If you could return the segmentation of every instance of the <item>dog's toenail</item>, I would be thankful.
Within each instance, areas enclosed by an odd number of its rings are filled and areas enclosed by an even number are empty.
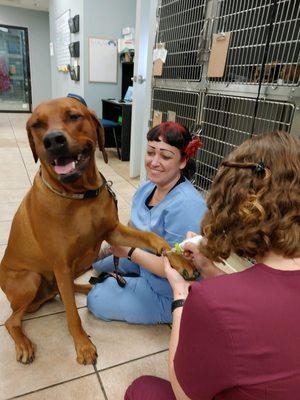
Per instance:
[[[199,271],[195,270],[193,274],[194,278],[197,279],[201,276],[200,275]]]
[[[189,279],[189,274],[187,270],[185,269],[184,269],[182,274],[185,279]]]

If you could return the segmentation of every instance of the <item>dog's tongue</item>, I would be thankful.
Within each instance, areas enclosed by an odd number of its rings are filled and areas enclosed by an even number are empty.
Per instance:
[[[75,169],[75,163],[76,162],[72,161],[65,165],[56,165],[55,164],[54,169],[57,174],[67,174],[71,172]]]

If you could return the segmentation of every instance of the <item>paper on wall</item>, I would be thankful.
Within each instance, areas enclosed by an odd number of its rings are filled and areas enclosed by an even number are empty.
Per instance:
[[[161,76],[163,71],[163,61],[160,59],[156,59],[158,60],[154,61],[153,68],[153,76]]]
[[[161,47],[153,50],[153,60],[154,62],[159,59],[162,60],[163,63],[165,63],[167,54],[167,50],[165,48]]]
[[[126,51],[133,51],[135,48],[134,44],[134,40],[130,39],[118,39],[118,53],[120,53]]]
[[[176,122],[176,112],[168,110],[167,115],[167,120],[171,122]]]
[[[224,33],[213,34],[213,38],[211,51],[209,60],[207,77],[223,77],[224,75],[225,68],[230,39],[231,32],[222,32]]]
[[[134,38],[132,33],[124,35],[124,38],[122,39],[129,40],[133,40]]]
[[[54,47],[53,42],[50,42],[49,45],[50,51],[50,55],[51,57],[54,56]]]
[[[162,122],[162,112],[158,111],[159,110],[154,110],[153,113],[153,120],[152,127],[154,127],[158,125]]]
[[[123,28],[122,29],[122,34],[125,35],[133,33],[131,34],[133,34],[135,30],[133,27],[125,27]]]

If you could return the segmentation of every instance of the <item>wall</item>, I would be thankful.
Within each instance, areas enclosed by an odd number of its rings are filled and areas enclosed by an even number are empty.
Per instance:
[[[51,96],[51,73],[50,66],[49,43],[49,16],[48,12],[44,12],[6,6],[0,6],[0,23],[13,26],[25,27],[28,28],[29,49],[30,59],[31,86],[32,92],[32,102],[34,107],[42,101],[49,99]]]
[[[54,53],[55,51],[55,20],[67,10],[70,9],[72,18],[75,14],[80,14],[80,29],[79,33],[70,35],[72,41],[80,40],[80,82],[72,82],[68,74],[57,71],[56,57],[51,57],[52,84],[52,97],[57,97],[64,96],[70,92],[78,94],[85,98],[89,106],[97,112],[98,116],[102,116],[101,98],[120,98],[121,94],[121,66],[119,62],[118,77],[118,83],[114,84],[108,83],[99,83],[89,82],[88,45],[88,38],[92,36],[113,39],[119,39],[122,35],[122,28],[126,26],[135,26],[135,14],[136,0],[91,0],[87,1],[81,0],[51,0],[49,5],[50,25],[50,36],[51,40],[54,44]]]
[[[82,61],[86,56],[84,46],[84,26],[83,3],[84,0],[51,0],[49,3],[50,31],[50,40],[54,46],[54,56],[51,57],[52,92],[52,96],[53,98],[66,96],[69,93],[75,93],[83,96],[84,78],[84,64]],[[78,14],[80,19],[80,28],[79,32],[75,34],[71,34],[71,41],[80,41],[80,56],[79,60],[80,70],[80,82],[75,82],[70,79],[69,73],[59,72],[57,68],[56,55],[55,26],[56,19],[69,9],[71,10],[71,18]]]
[[[115,98],[119,99],[121,96],[121,65],[118,61],[118,83],[114,84],[108,83],[94,83],[89,82],[88,72],[88,37],[97,37],[111,39],[117,39],[122,37],[122,28],[128,26],[135,27],[136,0],[89,0],[84,3],[84,18],[86,22],[84,26],[84,38],[85,54],[84,62],[85,66],[84,89],[84,96],[87,100],[90,107],[95,110],[98,116],[102,116],[102,111],[101,98]]]

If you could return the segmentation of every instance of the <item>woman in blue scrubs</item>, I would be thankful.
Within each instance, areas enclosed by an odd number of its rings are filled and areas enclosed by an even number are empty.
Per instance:
[[[172,248],[176,242],[180,242],[185,239],[187,231],[199,231],[200,221],[206,209],[204,200],[189,180],[193,177],[195,170],[195,162],[191,159],[195,154],[201,143],[198,137],[193,138],[187,128],[175,122],[165,122],[151,129],[147,135],[148,144],[145,159],[145,164],[148,180],[139,187],[132,201],[130,225],[140,230],[155,232],[166,240]],[[171,306],[173,296],[171,287],[165,276],[162,258],[141,249],[132,249],[121,246],[114,246],[110,249],[114,255],[120,258],[119,268],[127,283],[125,287],[120,287],[114,278],[109,277],[102,282],[95,285],[87,297],[87,304],[89,309],[96,317],[107,321],[114,320],[125,321],[129,323],[144,324],[169,323],[172,321]],[[113,255],[111,255],[97,262],[93,266],[98,273],[114,271]]]

